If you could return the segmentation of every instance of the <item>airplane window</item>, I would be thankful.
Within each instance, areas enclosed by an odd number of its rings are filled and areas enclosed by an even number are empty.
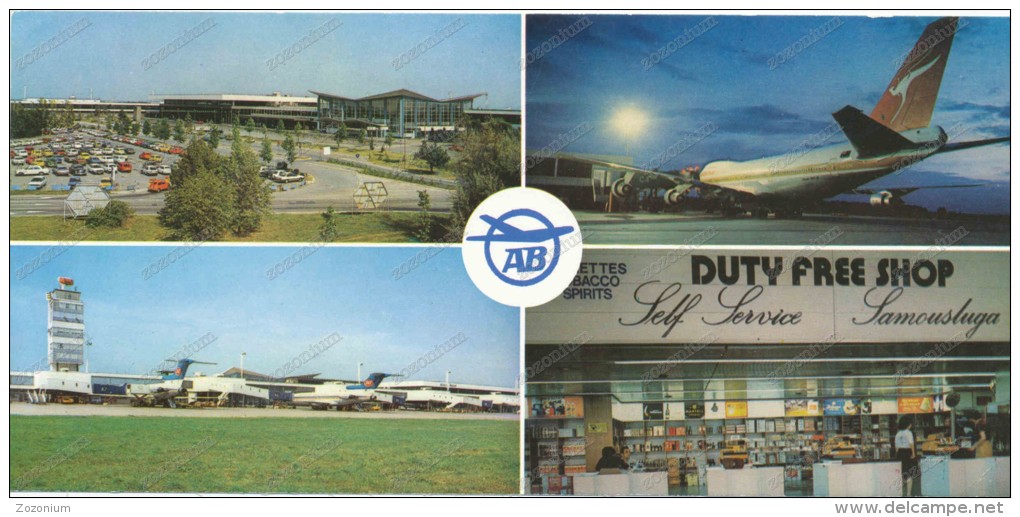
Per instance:
[[[841,153],[840,158],[846,158],[850,157],[851,153],[850,149]]]

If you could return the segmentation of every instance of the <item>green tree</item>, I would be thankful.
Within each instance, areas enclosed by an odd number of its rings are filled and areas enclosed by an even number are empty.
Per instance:
[[[430,169],[430,173],[434,173],[435,167],[443,167],[450,161],[450,157],[448,153],[443,147],[436,143],[424,142],[414,156],[414,158],[420,159],[426,162]]]
[[[419,242],[430,242],[432,239],[432,214],[430,213],[431,205],[430,196],[427,190],[420,190],[418,193],[419,200],[417,206],[420,208],[418,224],[415,230],[415,236]]]
[[[468,218],[481,201],[497,191],[521,184],[520,169],[520,154],[521,150],[520,131],[507,124],[494,119],[481,124],[467,127],[458,138],[459,143],[463,148],[452,168],[458,180],[458,186],[453,198],[453,208],[448,229],[453,235],[458,235],[462,232]]]
[[[282,147],[286,153],[286,157],[288,164],[292,164],[296,160],[297,154],[296,145],[292,135],[288,134],[285,138],[282,144]]]
[[[268,132],[264,133],[261,145],[260,156],[261,160],[268,165],[272,160],[274,156],[272,145],[267,133]]]
[[[339,126],[335,135],[335,139],[338,146],[347,138],[347,133],[348,129],[344,122],[339,125]]]
[[[333,242],[340,234],[338,223],[339,216],[335,211],[332,206],[328,206],[326,210],[321,215],[323,220],[319,228],[319,236],[322,241],[327,242]]]
[[[134,215],[134,211],[126,202],[118,200],[111,200],[105,207],[99,208],[95,208],[90,211],[86,219],[86,226],[90,228],[97,228],[101,227],[114,228],[122,227],[127,220]]]
[[[218,126],[213,126],[208,133],[208,136],[207,136],[210,147],[215,150],[219,145],[222,135],[222,131]]]
[[[10,126],[11,134],[12,138],[25,138],[38,136],[42,135],[44,130],[48,129],[49,117],[49,111],[45,101],[40,101],[39,105],[35,106],[29,106],[19,103],[12,103],[10,110],[11,115]]]
[[[297,122],[294,128],[294,132],[296,139],[297,146],[300,150],[302,147],[302,135],[304,128],[301,122]]]
[[[368,138],[369,148],[370,151],[374,151],[375,149],[375,143],[374,138],[370,138],[372,137]]]
[[[170,125],[168,120],[164,118],[165,119],[160,119],[155,130],[155,134],[156,138],[163,140],[169,139],[171,134],[171,130]]]
[[[199,169],[188,181],[181,183],[174,173],[174,187],[167,192],[164,206],[159,212],[159,223],[170,231],[168,237],[174,240],[189,240],[194,241],[217,240],[229,231],[234,220],[234,204],[236,193],[227,180],[212,170]]]
[[[194,122],[192,117],[191,112],[187,112],[184,121],[185,131],[189,134],[193,132],[194,128]]]
[[[357,139],[358,143],[363,144],[365,141],[367,136],[367,132],[363,127],[358,133]]]
[[[141,129],[141,125],[137,122],[132,122],[134,123],[131,123],[130,135],[133,136],[138,136],[139,133]]]
[[[152,125],[151,126],[149,119],[144,119],[142,127],[142,131],[143,135],[148,136],[152,134],[153,130]]]
[[[184,122],[180,119],[177,119],[174,124],[172,136],[174,141],[179,143],[184,142],[186,137],[185,126]]]
[[[245,125],[245,129],[248,134],[249,138],[256,128],[255,122],[253,118],[249,117]]]
[[[253,150],[238,137],[233,142],[230,155],[226,163],[226,176],[234,187],[234,203],[231,227],[234,234],[238,236],[246,236],[258,230],[262,223],[264,216],[272,212],[271,204],[272,192],[269,187],[259,176],[258,171],[259,167],[258,158]]]
[[[283,133],[286,129],[285,125],[282,119],[280,119],[275,129],[279,132]]]
[[[191,181],[191,178],[202,172],[216,173],[220,168],[224,158],[202,140],[196,139],[189,144],[178,163],[178,168],[173,174],[173,185],[175,189],[180,186]]]
[[[383,151],[385,151],[385,149],[392,148],[394,141],[392,134],[388,133],[387,133],[384,140],[383,145]]]

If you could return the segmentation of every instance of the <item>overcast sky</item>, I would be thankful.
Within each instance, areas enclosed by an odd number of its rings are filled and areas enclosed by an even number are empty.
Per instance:
[[[721,159],[745,160],[786,153],[834,122],[830,114],[849,104],[870,113],[904,58],[932,18],[872,18],[843,16],[830,25],[836,28],[770,70],[769,60],[834,17],[752,16],[716,16],[702,27],[713,26],[646,70],[643,60],[706,20],[709,16],[589,16],[591,25],[527,65],[527,148],[541,149],[584,122],[595,128],[562,150],[568,152],[625,155],[628,144],[607,122],[618,108],[627,106],[646,112],[651,120],[642,136],[628,143],[636,164],[648,162],[688,134],[712,122],[718,129],[662,168],[670,170]],[[1009,22],[1008,18],[961,18],[933,118],[933,124],[963,130],[960,141],[1009,135]],[[876,185],[902,186],[984,182],[982,188],[920,191],[905,199],[917,204],[987,212],[1009,212],[1009,145],[1002,145],[936,156]],[[582,17],[577,16],[528,16],[526,50],[533,51]],[[846,141],[840,132],[830,142]]]
[[[465,340],[410,379],[442,381],[450,369],[452,381],[513,387],[519,367],[519,309],[503,306],[484,296],[467,277],[458,248],[447,248],[396,281],[391,273],[423,248],[371,247],[322,247],[270,281],[265,273],[301,247],[203,246],[192,248],[146,281],[141,271],[178,248],[174,246],[78,246],[56,248],[64,251],[21,280],[16,272],[38,256],[49,257],[48,246],[15,246],[11,248],[11,370],[26,369],[41,361],[37,369],[46,369],[47,304],[44,294],[57,287],[58,275],[73,278],[85,304],[85,331],[94,344],[87,349],[91,371],[142,374],[210,332],[217,339],[193,356],[218,365],[194,367],[210,375],[239,365],[241,352],[247,352],[245,369],[270,374],[335,332],[343,339],[291,373],[322,373],[325,377],[354,379],[358,362],[364,362],[363,376],[375,371],[395,373],[462,332]]]
[[[520,108],[520,15],[287,13],[17,12],[11,17],[11,97],[87,98],[91,89],[95,98],[107,100],[147,100],[151,93],[235,93],[266,94],[276,91],[296,95],[310,95],[308,89],[357,97],[403,88],[438,98],[486,92],[489,97],[476,99],[476,105],[493,108]],[[192,28],[209,28],[145,70],[144,60]],[[23,56],[65,31],[78,32],[36,59],[19,61]],[[322,26],[326,36],[301,40]],[[400,57],[416,46],[423,51],[404,60]],[[275,57],[290,47],[295,52],[281,61]],[[427,40],[448,27],[448,36]],[[395,59],[402,63],[398,70],[392,63]]]

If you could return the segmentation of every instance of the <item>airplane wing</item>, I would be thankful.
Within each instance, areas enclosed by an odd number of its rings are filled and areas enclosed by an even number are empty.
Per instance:
[[[936,153],[950,152],[982,146],[1005,142],[1009,142],[1011,137],[1000,137],[996,138],[983,140],[952,143],[948,143],[939,149]]]
[[[887,191],[897,197],[901,197],[921,189],[963,188],[969,188],[981,186],[985,184],[959,184],[957,185],[918,186],[914,187],[895,187],[883,188],[879,187],[873,188],[857,188],[850,191],[851,194],[872,195]]]
[[[665,178],[678,183],[684,183],[689,181],[678,175],[637,167],[584,157],[558,153],[551,158],[592,165],[597,165],[630,173],[642,173]]]

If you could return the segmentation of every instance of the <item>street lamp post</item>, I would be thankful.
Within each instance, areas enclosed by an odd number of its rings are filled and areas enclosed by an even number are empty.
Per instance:
[[[244,363],[246,355],[246,351],[241,353],[240,372],[240,378],[244,380]]]
[[[449,393],[450,391],[450,377],[451,371],[447,370],[446,373],[446,388]]]
[[[357,380],[362,380],[362,376],[361,378],[362,372],[362,367],[364,363],[360,362],[358,364]]]

